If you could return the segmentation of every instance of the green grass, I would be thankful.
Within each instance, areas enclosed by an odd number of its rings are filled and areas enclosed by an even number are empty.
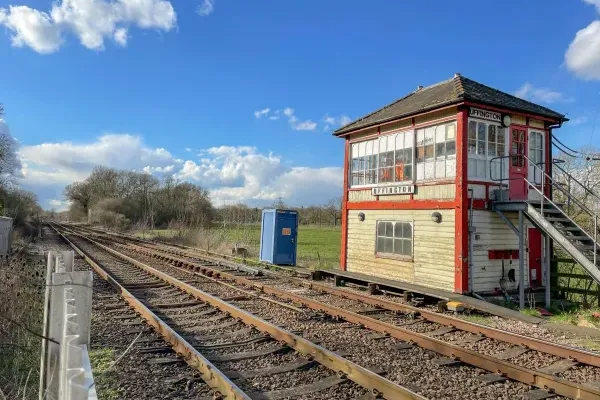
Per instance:
[[[459,314],[459,318],[463,319],[467,321],[481,325],[491,325],[490,318],[489,316],[478,315],[474,314],[468,315],[470,314]]]
[[[336,268],[339,264],[341,237],[340,227],[299,226],[298,233],[297,264],[302,267],[315,268]],[[221,248],[232,248],[236,242],[240,243],[250,251],[250,258],[257,259],[260,243],[260,225],[247,225],[238,229],[230,227],[213,227],[213,233],[223,238]],[[163,239],[175,238],[181,232],[173,229],[161,229],[159,230],[135,231],[134,234],[140,237]]]
[[[115,400],[119,398],[119,393],[115,388],[114,379],[110,371],[108,370],[115,360],[115,353],[113,349],[108,348],[92,349],[89,354],[96,389],[99,400]]]

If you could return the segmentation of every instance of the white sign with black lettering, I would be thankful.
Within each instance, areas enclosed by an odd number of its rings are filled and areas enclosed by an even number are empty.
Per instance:
[[[408,194],[415,193],[415,185],[397,185],[399,186],[394,186],[376,187],[372,188],[372,195],[378,195],[376,196],[385,195]]]
[[[486,110],[475,108],[470,108],[470,111],[469,116],[475,118],[485,119],[501,123],[502,121],[501,113]]]

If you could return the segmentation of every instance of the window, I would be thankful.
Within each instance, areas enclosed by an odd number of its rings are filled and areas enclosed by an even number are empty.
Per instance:
[[[418,129],[416,133],[417,147],[417,180],[440,179],[450,177],[454,177],[456,173],[456,126],[454,122],[443,124],[422,129]]]
[[[351,145],[350,178],[351,186],[387,184],[411,182],[415,180],[436,179],[452,177],[456,176],[456,122],[451,122],[417,130],[417,132],[409,131],[383,136]],[[415,174],[415,162],[417,169]]]
[[[541,184],[542,175],[542,171],[544,168],[544,148],[543,143],[544,133],[535,131],[529,131],[529,149],[528,156],[531,161],[533,165],[529,165],[529,171],[528,173],[530,182],[537,184]]]
[[[410,181],[413,179],[413,132],[407,132],[403,133],[396,134],[395,147],[395,182]]]
[[[374,185],[380,183],[388,183],[413,181],[413,132],[403,132],[393,135],[388,135],[375,139],[352,144],[351,150],[350,181],[352,186],[369,185]]]
[[[379,221],[377,223],[376,252],[378,254],[387,254],[405,257],[412,258],[412,251],[413,231],[411,222]]]
[[[491,161],[497,157],[501,157],[506,155],[506,129],[492,122],[470,120],[468,126],[468,174],[470,178],[500,179],[502,165],[503,161],[506,169],[507,160],[498,159]],[[490,175],[490,165],[492,170]]]
[[[393,182],[395,178],[394,177],[394,166],[395,136],[384,136],[379,139],[379,183]]]

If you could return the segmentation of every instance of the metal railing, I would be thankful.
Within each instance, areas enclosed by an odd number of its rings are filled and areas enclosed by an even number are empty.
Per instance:
[[[592,211],[586,204],[571,193],[571,188],[570,183],[566,190],[563,183],[559,182],[547,173],[543,168],[545,162],[535,163],[525,155],[519,154],[505,156],[495,157],[490,160],[490,179],[501,183],[501,189],[505,184],[505,180],[507,187],[510,181],[522,181],[530,188],[534,189],[540,196],[540,212],[544,218],[544,203],[546,202],[550,204],[564,216],[568,220],[584,233],[593,243],[593,262],[597,267],[598,232],[600,209],[600,197],[563,169],[559,167],[562,172],[569,177],[570,181],[574,182],[580,186],[585,192],[595,197],[595,206]],[[569,205],[569,209],[572,204],[577,205],[583,213],[587,214],[591,219],[591,225],[587,230],[583,228],[561,207],[554,202],[546,194],[547,187],[557,190],[565,196]],[[518,177],[512,178],[508,176],[505,179],[504,174],[507,169],[503,164],[506,159],[512,161],[516,159],[518,165],[526,169],[525,177]],[[500,160],[500,178],[494,178],[494,161]],[[533,183],[528,179],[530,167],[533,167]],[[540,182],[536,181],[539,172]]]

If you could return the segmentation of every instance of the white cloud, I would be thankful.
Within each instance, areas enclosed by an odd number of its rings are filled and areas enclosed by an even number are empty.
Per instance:
[[[281,195],[289,205],[320,204],[340,195],[343,178],[343,167],[289,167],[282,157],[271,153],[262,153],[254,146],[217,146],[201,151],[197,158],[177,159],[166,149],[150,147],[144,144],[141,137],[125,134],[108,134],[88,143],[74,143],[70,142],[48,143],[23,147],[20,153],[23,175],[21,182],[27,189],[36,192],[45,206],[52,207],[58,204],[50,201],[59,199],[65,185],[85,179],[95,166],[103,165],[121,169],[142,171],[159,177],[171,175],[178,179],[196,183],[208,189],[217,206],[225,202],[244,202],[259,206],[268,204]]]
[[[48,14],[25,6],[10,6],[8,10],[4,9],[0,9],[0,23],[13,33],[11,39],[13,47],[19,47],[28,46],[39,53],[45,54],[54,52],[58,50],[63,42],[60,29],[53,22]]]
[[[52,199],[48,200],[48,204],[52,210],[57,211],[55,212],[60,212],[68,210],[69,206],[70,206],[71,202],[66,200]]]
[[[11,6],[7,9],[0,7],[0,24],[5,26],[11,34],[12,45],[16,47],[28,46],[39,53],[46,54],[58,51],[64,43],[64,33],[72,33],[77,37],[82,45],[89,49],[100,51],[104,49],[104,39],[109,38],[115,41],[118,45],[124,46],[128,43],[128,26],[136,26],[142,29],[152,29],[169,31],[176,26],[176,14],[170,1],[166,0],[58,0],[53,4],[49,13],[25,6]]]
[[[128,37],[128,30],[125,28],[120,28],[116,30],[114,34],[114,39],[116,43],[124,47],[127,45]]]
[[[570,120],[569,123],[571,125],[579,125],[584,124],[589,121],[588,117],[584,116],[579,116],[581,117],[577,117]]]
[[[259,110],[254,112],[254,114],[257,119],[261,118],[263,116],[268,116],[266,115],[270,112],[270,108],[264,108],[266,109]]]
[[[215,0],[203,0],[201,4],[196,8],[196,12],[200,15],[203,16],[207,16],[211,14],[214,10],[214,6]]]
[[[295,114],[295,110],[291,107],[287,107],[282,110],[278,109],[274,111],[272,115],[267,118],[270,120],[276,120],[280,119],[280,112],[287,118],[290,125],[293,130],[302,131],[314,131],[317,127],[317,123],[310,120],[299,120]],[[260,118],[267,115],[271,110],[270,108],[265,108],[265,109],[253,112],[256,118]]]
[[[596,19],[586,27],[578,31],[565,52],[565,63],[568,69],[583,79],[592,80],[596,80],[600,79],[600,20]],[[600,13],[600,0],[584,0],[584,2],[595,6],[597,12]]]
[[[302,121],[298,120],[298,118],[294,115],[292,115],[288,120],[292,129],[300,131],[312,131],[316,129],[318,124],[310,120]]]
[[[186,148],[185,149],[186,152],[191,152],[192,150],[193,149],[188,147]]]
[[[136,169],[140,170],[149,165],[163,167],[169,165],[173,162],[173,157],[168,151],[162,148],[149,148],[144,145],[140,137],[126,134],[108,134],[99,137],[96,141],[86,144],[76,144],[71,142],[53,143],[43,143],[38,145],[21,147],[20,156],[24,164],[22,170],[25,179],[28,183],[42,186],[46,185],[67,184],[73,181],[84,180],[95,166],[104,165],[125,169]]]
[[[340,127],[344,126],[348,124],[352,121],[350,117],[344,114],[343,114],[338,117],[333,117],[328,115],[330,114],[325,114],[325,115],[322,120],[323,120],[324,124],[323,131],[328,131],[333,128]]]
[[[568,97],[565,97],[563,93],[553,90],[546,88],[541,88],[533,86],[531,83],[525,83],[515,92],[515,96],[525,99],[528,99],[535,102],[551,103],[562,102],[570,102],[575,100]]]

